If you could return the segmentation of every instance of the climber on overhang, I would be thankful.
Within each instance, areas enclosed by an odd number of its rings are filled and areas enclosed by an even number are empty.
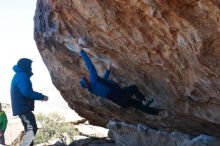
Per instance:
[[[103,77],[100,77],[97,73],[95,67],[89,57],[86,53],[82,48],[85,48],[85,41],[82,39],[78,39],[78,44],[75,48],[75,52],[79,53],[80,55],[83,59],[86,65],[86,67],[89,73],[89,78],[83,76],[80,81],[80,85],[92,93],[97,96],[103,97],[112,101],[124,108],[131,107],[131,106],[153,115],[158,115],[160,111],[160,109],[158,109],[150,107],[150,105],[153,101],[153,99],[152,99],[146,103],[148,104],[143,104],[142,102],[146,101],[145,97],[141,91],[140,91],[136,85],[133,85],[123,88],[117,83],[113,81],[108,79],[110,75],[111,69],[111,64],[109,64],[105,73]],[[136,97],[136,99],[131,98],[134,94]]]

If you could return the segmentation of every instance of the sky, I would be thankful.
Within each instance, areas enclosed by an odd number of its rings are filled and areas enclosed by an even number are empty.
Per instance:
[[[36,5],[36,0],[0,0],[0,46],[1,50],[0,57],[0,102],[10,103],[10,88],[11,80],[14,74],[12,67],[16,64],[18,59],[25,57],[25,58],[29,58],[33,60],[32,67],[34,75],[31,78],[34,90],[39,91],[45,92],[45,90],[54,90],[49,73],[46,67],[43,62],[35,43],[33,33],[34,23],[33,19],[35,11]]]
[[[57,113],[64,116],[67,121],[73,121],[73,119],[80,119],[77,113],[70,109],[65,100],[61,96],[58,90],[54,86],[51,81],[50,77],[49,72],[43,62],[35,43],[33,33],[34,27],[34,23],[33,19],[35,11],[36,5],[36,0],[0,0],[0,64],[0,103],[6,103],[11,104],[10,89],[11,80],[14,74],[12,68],[17,62],[21,58],[29,58],[33,60],[32,67],[34,75],[31,78],[33,89],[46,95],[50,98],[47,102],[37,101],[35,103],[35,114],[40,113],[47,114],[53,112]],[[22,130],[22,126],[18,117],[13,117],[11,111],[7,111],[8,127],[5,134],[6,138],[6,143],[10,143],[15,138],[12,136],[16,134],[12,127],[16,127],[17,134]]]

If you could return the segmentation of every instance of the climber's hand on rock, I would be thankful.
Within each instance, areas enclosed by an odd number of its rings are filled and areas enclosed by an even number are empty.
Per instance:
[[[76,43],[78,42],[66,42],[65,45],[68,49],[76,53],[79,53],[80,52],[82,48]]]
[[[78,38],[77,42],[78,40],[78,44],[81,48],[85,48],[87,44],[85,40],[86,39],[84,39],[81,37],[79,38]]]
[[[79,52],[83,49],[82,48],[80,45],[76,44],[75,47],[76,48],[75,51],[77,53],[81,53]]]

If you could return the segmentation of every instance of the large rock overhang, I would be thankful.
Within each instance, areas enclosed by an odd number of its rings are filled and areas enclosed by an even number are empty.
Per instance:
[[[168,130],[178,130],[195,135],[203,133],[220,137],[220,38],[219,40],[220,32],[220,2],[217,0],[202,0],[198,1],[192,0],[119,0],[38,0],[35,16],[34,37],[40,53],[50,73],[53,83],[60,92],[71,108],[75,110],[80,115],[86,118],[93,124],[106,127],[107,122],[111,119],[116,119],[132,123],[142,123],[154,128],[158,128]],[[166,109],[167,114],[163,114],[160,116],[154,116],[146,114],[132,108],[124,109],[105,99],[91,95],[88,91],[82,89],[79,84],[80,77],[87,74],[84,64],[79,55],[71,50],[79,37],[85,38],[89,43],[89,47],[86,51],[92,59],[95,64],[97,71],[101,75],[109,62],[113,63],[114,70],[111,75],[111,79],[120,83],[123,87],[132,84],[136,84],[146,96],[155,98],[155,102],[154,106]]]

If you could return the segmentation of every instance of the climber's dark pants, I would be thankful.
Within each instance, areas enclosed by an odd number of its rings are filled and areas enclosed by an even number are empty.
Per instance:
[[[37,132],[37,126],[34,114],[30,111],[23,114],[20,114],[19,117],[20,118],[22,123],[24,127],[25,133],[21,143],[20,146],[33,146],[33,141],[35,136]]]
[[[122,92],[122,93],[119,98],[116,102],[119,106],[126,108],[131,106],[141,110],[147,113],[154,115],[158,115],[159,111],[159,110],[149,107],[149,105],[144,105],[143,106],[142,101],[146,99],[145,98],[144,96],[137,87],[136,85],[132,85],[132,86],[125,87]],[[135,95],[137,99],[133,99],[132,96]]]
[[[138,100],[143,101],[145,100],[145,95],[144,97],[143,93],[141,93],[139,89],[138,89],[136,85],[133,85],[123,88],[122,93],[120,96],[121,98],[125,97],[126,98],[131,98],[134,94]]]

